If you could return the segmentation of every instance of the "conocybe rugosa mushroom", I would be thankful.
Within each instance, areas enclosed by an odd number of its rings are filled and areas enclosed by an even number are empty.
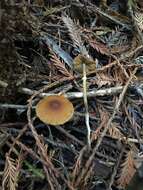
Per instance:
[[[46,97],[39,101],[39,102],[36,107],[36,114],[38,118],[42,121],[47,124],[54,125],[61,125],[65,123],[71,119],[74,113],[74,109],[73,105],[67,98],[62,95],[53,95]]]

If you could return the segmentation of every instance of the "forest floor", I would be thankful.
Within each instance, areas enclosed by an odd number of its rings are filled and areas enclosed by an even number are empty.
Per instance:
[[[123,0],[47,0],[0,0],[0,7],[0,189],[5,190],[108,190],[126,189],[136,175],[142,180],[143,176],[142,162],[143,158],[143,32],[143,1]],[[44,112],[40,106],[46,101],[54,97],[58,98],[52,102],[47,102]],[[132,189],[137,189],[137,185]]]

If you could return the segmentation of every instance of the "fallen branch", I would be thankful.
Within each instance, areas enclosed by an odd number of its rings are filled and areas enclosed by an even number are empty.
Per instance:
[[[94,90],[87,92],[87,97],[103,96],[110,95],[118,94],[119,93],[123,90],[124,86],[116,86],[118,87],[105,88],[107,89]],[[83,98],[83,92],[67,92],[65,95],[64,93],[65,97],[66,97],[70,99],[77,98]],[[32,95],[38,92],[39,91],[29,89],[27,88],[22,88],[18,90],[20,91],[19,92],[29,95]],[[47,96],[54,95],[56,94],[50,93],[39,93],[38,96],[42,97]]]

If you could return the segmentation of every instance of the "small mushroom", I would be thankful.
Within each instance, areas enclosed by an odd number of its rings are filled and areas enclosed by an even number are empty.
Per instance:
[[[87,78],[86,76],[87,72],[94,71],[96,68],[96,62],[95,62],[90,58],[80,54],[74,59],[74,70],[78,72],[83,74],[83,97],[85,109],[85,120],[87,131],[87,143],[89,151],[91,147],[91,142],[90,135],[91,131],[89,121],[89,113],[88,108],[87,91]]]
[[[88,72],[96,70],[96,62],[91,59],[92,58],[88,58],[85,56],[80,54],[74,58],[74,67],[75,71],[79,72],[80,73],[84,72],[83,71],[83,64],[87,65],[86,66],[86,70],[87,74]]]
[[[72,103],[66,98],[62,95],[52,95],[47,97],[46,97],[39,101],[39,102],[36,107],[36,114],[38,118],[42,121],[47,124],[54,125],[60,125],[65,123],[71,119],[73,115],[74,111],[74,108]]]

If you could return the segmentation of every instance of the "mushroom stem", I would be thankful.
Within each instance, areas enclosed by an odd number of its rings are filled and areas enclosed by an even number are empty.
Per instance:
[[[89,151],[91,148],[91,142],[90,135],[91,131],[89,121],[89,113],[88,108],[87,93],[87,86],[86,79],[87,81],[86,72],[86,64],[83,63],[83,97],[85,109],[85,120],[87,131],[87,143]]]

